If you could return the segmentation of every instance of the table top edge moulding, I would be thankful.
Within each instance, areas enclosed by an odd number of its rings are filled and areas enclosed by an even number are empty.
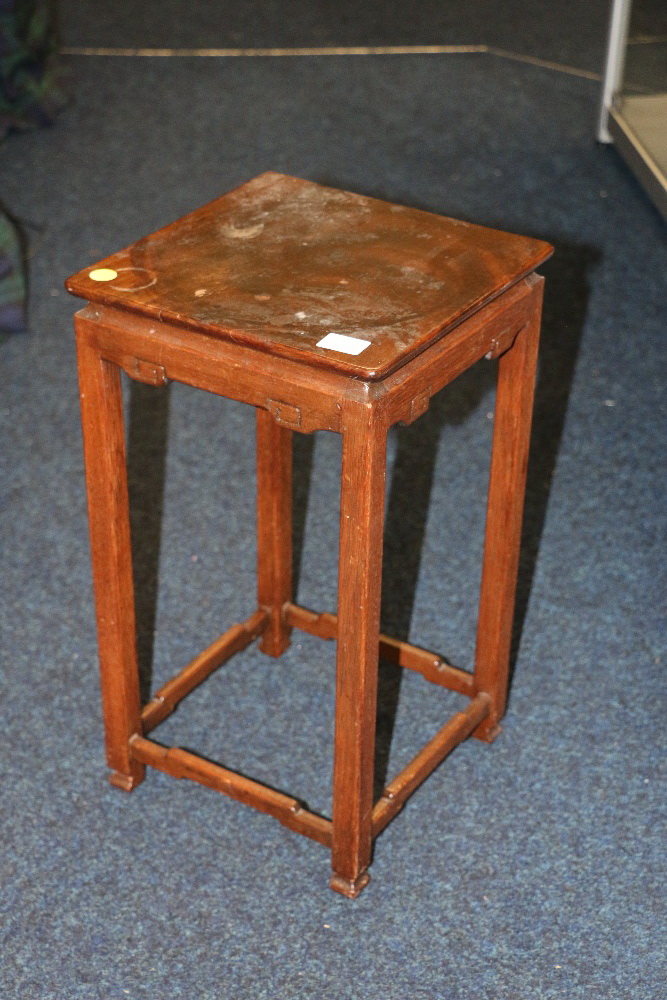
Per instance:
[[[308,365],[367,381],[381,379],[399,368],[536,269],[554,252],[545,241],[513,235],[269,171],[145,238],[70,277],[65,284],[69,292],[88,301],[182,329],[208,335]]]

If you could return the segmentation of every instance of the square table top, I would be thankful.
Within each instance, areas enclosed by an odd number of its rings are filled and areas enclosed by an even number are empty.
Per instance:
[[[548,259],[553,251],[549,243],[471,224],[268,171],[166,227],[68,278],[65,288],[88,301],[135,312],[149,318],[247,345],[284,357],[369,380],[380,378],[395,370]]]

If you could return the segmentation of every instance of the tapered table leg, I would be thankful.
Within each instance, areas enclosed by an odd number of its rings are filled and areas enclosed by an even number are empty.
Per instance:
[[[283,608],[292,598],[292,431],[279,425],[267,410],[257,407],[257,504],[258,526],[258,605],[270,612],[270,619],[260,644],[260,650],[277,658],[289,647],[291,628],[284,623]]]
[[[371,857],[371,830],[378,665],[379,631],[387,428],[377,410],[357,404],[344,404],[342,420],[343,443],[338,600],[338,632],[333,803],[332,888],[348,897],[354,898],[369,881],[367,870]]]
[[[512,347],[499,358],[499,366],[491,465],[474,677],[475,692],[485,691],[491,696],[491,713],[472,735],[489,743],[498,735],[507,700],[509,662],[521,533],[540,323],[543,281],[534,276],[532,317],[528,325],[519,332]]]
[[[102,359],[79,328],[77,340],[81,406],[93,571],[107,762],[112,771],[110,778],[112,784],[129,792],[144,778],[145,766],[130,758],[129,739],[136,734],[141,734],[139,682],[136,645],[135,618],[127,479],[120,371],[118,367]]]

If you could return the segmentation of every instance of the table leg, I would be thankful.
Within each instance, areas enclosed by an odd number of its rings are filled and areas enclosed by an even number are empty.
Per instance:
[[[109,779],[113,785],[127,791],[131,790],[144,778],[145,766],[131,759],[129,741],[132,736],[141,733],[139,679],[138,672],[127,478],[120,369],[102,358],[79,328],[77,341],[81,407],[88,501],[93,577],[96,608],[107,762],[112,771]]]
[[[472,735],[491,743],[500,731],[500,721],[506,708],[512,630],[517,576],[537,358],[543,285],[540,279],[534,286],[534,302],[531,320],[518,334],[512,347],[499,358],[499,366],[491,465],[474,677],[475,692],[486,691],[492,699],[490,714]]]
[[[371,857],[371,832],[377,687],[387,428],[377,411],[364,405],[346,403],[343,408],[342,421],[343,443],[338,600],[338,633],[333,803],[332,888],[353,899],[369,881],[367,870]]]
[[[258,604],[270,612],[270,619],[260,644],[260,650],[277,658],[289,647],[291,628],[284,623],[284,607],[292,598],[292,431],[279,425],[267,410],[257,407],[257,506],[258,528]]]

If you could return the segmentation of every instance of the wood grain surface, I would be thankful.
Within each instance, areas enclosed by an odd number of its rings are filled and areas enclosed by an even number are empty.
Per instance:
[[[157,320],[251,345],[278,355],[372,379],[380,378],[404,363],[456,324],[536,268],[553,253],[549,244],[271,172],[260,176],[159,231],[67,279],[67,290],[89,301],[128,309]],[[331,332],[370,343],[357,357],[317,345]],[[103,269],[117,273],[113,280],[95,281],[89,276]]]

